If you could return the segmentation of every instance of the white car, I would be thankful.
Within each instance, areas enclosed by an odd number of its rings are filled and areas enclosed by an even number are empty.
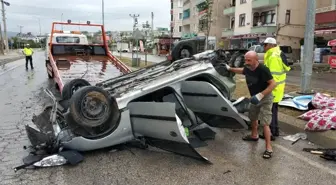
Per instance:
[[[57,151],[63,148],[79,151],[87,151],[94,150],[134,141],[138,141],[144,145],[149,145],[178,154],[208,162],[208,159],[197,152],[190,143],[190,137],[185,131],[186,129],[192,131],[198,128],[201,124],[224,128],[247,129],[248,118],[243,114],[247,109],[248,101],[237,101],[231,100],[232,94],[235,89],[234,73],[227,71],[223,64],[228,62],[222,52],[208,51],[189,58],[178,60],[174,62],[166,61],[114,78],[92,85],[84,86],[75,92],[70,99],[59,101],[64,109],[57,109],[57,102],[51,107],[47,107],[39,116],[34,116],[33,121],[38,130],[26,125],[27,134],[33,147],[40,150]],[[49,96],[54,97],[49,91]]]

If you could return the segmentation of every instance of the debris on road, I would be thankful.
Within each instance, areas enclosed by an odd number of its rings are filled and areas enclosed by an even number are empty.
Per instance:
[[[336,148],[328,148],[324,149],[320,148],[303,148],[303,151],[310,152],[312,154],[320,155],[320,157],[326,160],[331,161],[336,161]]]

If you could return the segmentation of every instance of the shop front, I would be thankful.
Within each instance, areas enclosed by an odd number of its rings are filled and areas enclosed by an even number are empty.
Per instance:
[[[275,37],[275,35],[273,34],[268,34],[264,33],[266,34],[251,34],[237,35],[225,38],[229,40],[229,49],[247,49],[254,45],[260,44],[261,43],[268,37]]]

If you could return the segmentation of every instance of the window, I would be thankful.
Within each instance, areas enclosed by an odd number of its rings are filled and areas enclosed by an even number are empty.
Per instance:
[[[182,0],[178,0],[178,6],[179,8],[183,7],[183,3]]]
[[[259,23],[260,16],[258,12],[255,12],[253,15],[253,26],[258,26],[258,21]]]
[[[231,18],[230,29],[234,29],[235,25],[235,18],[233,17]]]
[[[264,52],[264,48],[262,46],[258,46],[255,48],[255,52],[258,53],[263,53]]]
[[[80,39],[79,37],[63,36],[60,36],[56,37],[56,42],[59,43],[80,43]]]
[[[255,12],[254,16],[254,20],[253,24],[254,26],[258,26],[258,22],[260,21],[263,24],[271,24],[275,23],[276,15],[275,17],[276,13],[275,15],[275,10],[270,10],[272,11],[263,12],[260,14],[260,18],[259,21],[257,21],[258,19],[257,20],[257,15]],[[255,25],[256,23],[257,25]]]
[[[233,6],[233,8],[236,4],[236,0],[232,0],[231,2],[231,6]]]
[[[246,0],[240,0],[240,4],[242,4],[246,3]]]
[[[240,14],[239,17],[239,26],[245,26],[245,14]]]
[[[174,18],[172,14],[171,17],[171,21],[175,20],[172,18]]]
[[[179,13],[179,19],[182,20],[183,16],[183,14],[181,13]]]
[[[290,22],[291,10],[286,10],[285,23],[286,24],[290,24]]]
[[[173,9],[174,5],[173,6],[173,2],[171,2],[171,9]]]
[[[179,26],[179,32],[182,32],[182,26]]]

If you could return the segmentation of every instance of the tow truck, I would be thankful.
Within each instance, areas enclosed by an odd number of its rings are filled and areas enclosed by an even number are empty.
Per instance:
[[[131,72],[131,70],[117,58],[113,56],[108,47],[104,26],[99,24],[92,24],[88,20],[86,24],[84,23],[72,23],[70,19],[66,22],[53,22],[51,32],[48,43],[47,52],[48,58],[46,58],[46,68],[49,78],[54,80],[56,89],[60,91],[63,99],[69,99],[75,91],[84,86],[90,85],[114,77]],[[98,44],[90,44],[87,40],[86,36],[81,35],[80,32],[73,31],[68,33],[55,29],[56,25],[71,26],[82,26],[97,27],[101,29],[102,37],[102,43]]]

